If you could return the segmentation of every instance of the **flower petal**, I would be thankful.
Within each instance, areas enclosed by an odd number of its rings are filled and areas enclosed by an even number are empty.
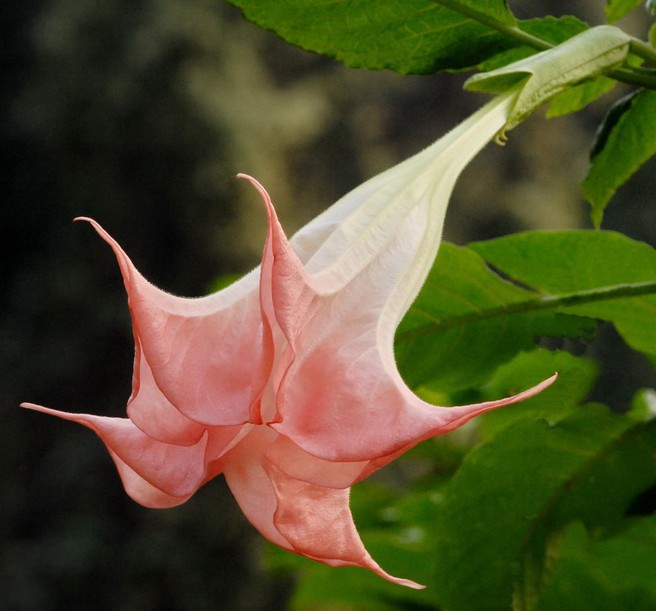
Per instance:
[[[206,434],[193,446],[179,446],[160,442],[149,437],[138,428],[128,419],[104,417],[87,414],[75,414],[63,412],[33,404],[25,403],[20,406],[55,416],[81,424],[93,430],[103,441],[112,455],[120,460],[119,471],[122,477],[126,474],[123,466],[127,467],[148,484],[161,492],[167,497],[176,497],[182,502],[191,496],[205,481],[206,470],[205,465]],[[127,489],[129,484],[135,485],[135,480],[128,473],[128,481],[124,480]]]
[[[131,421],[148,436],[161,442],[179,445],[193,445],[197,443],[205,432],[206,427],[186,417],[171,404],[166,397],[159,389],[154,379],[151,369],[137,342],[136,349],[133,379],[133,392],[127,406],[127,413]]]
[[[281,468],[268,459],[270,448],[278,448],[270,455],[277,460],[284,454],[287,459],[299,459],[300,455],[270,428],[255,427],[222,458],[227,483],[246,517],[266,538],[283,548],[332,566],[358,566],[371,570],[391,582],[414,588],[424,587],[412,581],[390,576],[373,560],[364,547],[353,522],[349,506],[349,490],[324,487],[288,476]],[[287,460],[286,467],[296,467]],[[337,470],[341,465],[333,465]]]
[[[485,404],[450,408],[435,407],[419,399],[407,387],[397,371],[392,347],[396,326],[426,276],[440,241],[440,233],[448,198],[458,173],[477,151],[494,135],[505,119],[511,97],[506,97],[503,104],[492,103],[445,138],[451,144],[443,149],[455,158],[445,160],[446,169],[432,175],[422,152],[408,184],[391,191],[396,173],[381,187],[392,200],[388,209],[381,209],[378,197],[373,198],[374,219],[368,219],[370,225],[350,237],[351,244],[340,243],[346,252],[325,268],[311,275],[286,238],[267,193],[260,187],[269,218],[269,235],[262,268],[262,285],[270,282],[275,321],[286,338],[293,356],[281,361],[284,371],[273,373],[281,380],[276,397],[276,417],[270,425],[309,453],[326,460],[350,462],[379,460],[428,437],[451,431],[479,413],[528,398],[552,382],[554,377],[516,396]],[[369,241],[375,245],[374,251],[369,251]],[[357,210],[368,209],[369,201]]]
[[[265,469],[271,480],[275,493],[277,505],[274,517],[275,527],[289,542],[297,553],[307,556],[331,566],[358,566],[372,571],[381,577],[393,583],[416,589],[425,587],[410,580],[393,577],[384,571],[372,558],[365,548],[357,532],[349,506],[349,489],[326,488],[292,478],[271,462],[265,461]]]
[[[187,501],[190,496],[177,497],[165,493],[148,482],[144,479],[124,462],[117,454],[110,449],[107,449],[114,462],[126,492],[134,501],[146,507],[161,509],[173,507],[181,504]]]
[[[263,455],[267,447],[276,439],[277,435],[272,429],[265,427],[254,427],[247,435],[222,458],[223,472],[227,483],[242,511],[251,524],[265,537],[276,545],[288,550],[293,549],[290,543],[279,531],[274,524],[273,518],[277,503],[273,487],[269,478],[263,467],[262,462]]]
[[[265,459],[277,467],[285,471],[287,475],[295,479],[327,488],[334,488],[343,489],[348,488],[361,479],[363,472],[371,473],[370,466],[371,461],[343,462],[334,462],[325,460],[309,454],[285,436],[280,435],[265,452]]]
[[[313,275],[334,276],[346,281],[367,266],[385,246],[390,235],[400,232],[399,222],[415,207],[427,198],[435,213],[430,233],[431,239],[438,246],[448,198],[435,198],[436,188],[444,184],[443,191],[449,193],[462,169],[494,136],[507,119],[519,92],[516,88],[493,99],[471,116],[425,149],[399,164],[372,178],[351,191],[297,232],[290,241],[307,271]],[[430,267],[435,254],[429,261]]]
[[[79,219],[88,221],[113,250],[119,263],[128,294],[135,335],[148,362],[158,388],[175,408],[192,420],[207,425],[230,425],[259,420],[259,399],[268,378],[273,359],[271,345],[263,347],[257,289],[258,274],[253,272],[227,288],[207,297],[195,299],[177,297],[162,291],[145,280],[115,240],[92,219]]]
[[[454,430],[478,414],[524,400],[540,392],[555,380],[555,376],[517,395],[491,402],[449,408],[434,406],[419,399],[396,376],[388,374],[376,349],[366,347],[366,338],[331,337],[307,355],[303,354],[292,365],[285,380],[284,405],[280,408],[284,416],[282,421],[271,425],[275,430],[288,437],[307,452],[323,459],[335,461],[355,461],[376,459],[411,447],[422,440]]]
[[[180,504],[208,480],[223,472],[236,500],[251,523],[269,540],[284,548],[332,566],[361,566],[396,584],[421,589],[415,582],[390,576],[371,558],[357,532],[349,506],[349,488],[424,439],[455,429],[479,413],[529,398],[550,384],[556,376],[513,397],[480,404],[448,408],[432,406],[415,396],[403,381],[394,362],[394,331],[423,283],[437,253],[448,200],[461,170],[504,124],[518,90],[497,98],[432,146],[351,192],[287,241],[267,192],[256,180],[244,175],[260,192],[269,220],[261,267],[224,290],[202,299],[186,299],[167,294],[146,281],[117,243],[95,222],[87,219],[115,252],[128,294],[135,338],[135,366],[127,419],[64,413],[28,403],[23,406],[83,424],[97,433],[106,444],[127,491],[138,502],[155,508]]]

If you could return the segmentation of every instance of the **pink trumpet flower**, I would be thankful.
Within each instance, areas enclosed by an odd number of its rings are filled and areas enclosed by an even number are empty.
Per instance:
[[[370,556],[359,537],[349,507],[349,488],[426,438],[452,431],[478,414],[531,397],[551,383],[555,376],[513,397],[485,403],[447,408],[430,405],[413,394],[399,375],[392,350],[396,327],[419,291],[437,253],[449,196],[460,171],[506,122],[516,91],[494,100],[423,152],[361,185],[307,225],[288,242],[266,190],[254,179],[241,174],[260,192],[268,217],[268,230],[261,266],[224,290],[200,299],[179,298],[160,290],[144,279],[118,244],[94,221],[87,219],[115,252],[127,290],[135,338],[134,377],[126,418],[66,413],[31,404],[24,406],[82,424],[96,432],[109,449],[128,495],[146,507],[165,508],[183,503],[203,484],[222,473],[246,517],[265,537],[281,547],[332,566],[361,566],[392,582],[414,588],[424,586],[387,574]]]

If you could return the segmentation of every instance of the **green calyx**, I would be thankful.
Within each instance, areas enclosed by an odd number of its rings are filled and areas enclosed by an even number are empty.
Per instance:
[[[465,90],[488,93],[500,93],[520,84],[520,89],[514,106],[507,122],[499,134],[498,140],[503,141],[505,132],[513,128],[546,102],[570,86],[615,70],[623,64],[629,52],[631,37],[614,26],[603,25],[589,29],[571,38],[558,46],[495,70],[475,75],[466,81]]]

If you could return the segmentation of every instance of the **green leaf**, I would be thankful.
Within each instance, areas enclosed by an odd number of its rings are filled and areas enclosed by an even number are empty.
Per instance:
[[[504,0],[451,0],[450,5],[479,15],[478,19],[444,7],[431,0],[361,0],[329,2],[322,0],[288,0],[281,2],[266,0],[228,0],[241,8],[246,18],[261,27],[274,31],[286,41],[309,51],[335,58],[352,68],[389,69],[406,74],[470,69],[509,49],[520,49],[520,55],[526,55],[525,43],[511,34],[514,27],[552,43],[558,43],[584,29],[586,25],[573,17],[535,19],[517,23]],[[492,21],[507,32],[484,24],[480,19]],[[513,61],[518,58],[511,54],[506,61]]]
[[[610,136],[617,123],[624,113],[629,109],[632,100],[639,91],[634,91],[629,94],[621,98],[614,103],[603,119],[596,132],[594,140],[590,150],[590,159],[594,159],[605,147]]]
[[[517,99],[503,131],[510,130],[547,101],[577,83],[609,72],[621,66],[628,54],[630,37],[621,30],[612,26],[599,26],[585,31],[555,47],[493,71],[477,74],[466,81],[465,88],[474,91],[493,93],[500,93],[522,82]]]
[[[616,80],[606,77],[599,77],[590,81],[573,86],[563,91],[551,100],[547,113],[547,118],[554,118],[578,111],[597,99],[614,88],[616,84]]]
[[[441,70],[465,69],[474,66],[489,56],[515,44],[499,33],[474,20],[440,6],[431,0],[357,0],[350,2],[326,2],[322,0],[288,0],[284,2],[273,2],[266,0],[230,0],[232,4],[241,8],[246,18],[264,28],[272,30],[288,42],[310,51],[336,58],[351,68],[390,69],[403,73],[429,73]],[[483,6],[482,10],[497,18],[507,13],[504,1],[473,2]]]
[[[509,9],[506,0],[436,0],[437,3],[455,10],[460,10],[466,15],[469,9],[471,16],[478,14],[485,18],[490,18],[498,22],[508,25],[515,25],[516,19]]]
[[[607,4],[605,8],[606,15],[609,22],[613,22],[625,16],[643,2],[643,0],[607,0]]]
[[[640,92],[632,98],[629,105],[613,125],[602,149],[592,158],[590,168],[582,183],[582,188],[585,196],[592,206],[592,217],[596,227],[601,224],[604,209],[618,188],[622,185],[648,160],[656,153],[656,91],[644,91]]]
[[[471,250],[443,243],[434,266],[417,298],[397,330],[395,346],[397,362],[402,375],[411,387],[436,388],[443,392],[472,388],[486,380],[496,368],[522,350],[534,349],[536,336],[588,336],[595,325],[593,321],[572,316],[563,316],[547,309],[530,309],[541,298],[538,294],[510,283],[489,269],[484,260]]]
[[[566,351],[552,351],[544,349],[537,349],[531,352],[519,354],[509,362],[499,367],[492,378],[483,389],[483,394],[475,399],[482,401],[513,394],[524,388],[536,384],[556,371],[559,375],[557,382],[534,397],[517,405],[487,413],[477,418],[478,427],[483,439],[488,440],[505,428],[525,418],[545,418],[553,423],[572,413],[588,396],[597,377],[597,365],[589,359],[574,356]]]
[[[565,15],[561,17],[545,16],[547,17],[520,21],[518,25],[521,30],[554,45],[560,44],[572,37],[588,29],[590,25],[585,22],[572,15]]]
[[[656,251],[647,244],[632,240],[618,233],[605,231],[564,231],[560,232],[528,232],[470,245],[471,249],[481,255],[486,261],[517,281],[549,295],[581,294],[582,302],[562,300],[557,312],[600,319],[612,322],[629,346],[650,356],[656,356],[656,326],[654,322],[656,311],[656,286],[650,284],[656,282]],[[597,290],[600,299],[591,299]],[[586,290],[593,294],[586,297]],[[610,291],[606,298],[603,291]]]
[[[579,520],[598,533],[608,533],[621,526],[624,513],[633,500],[656,481],[656,424],[639,422],[625,416],[615,416],[602,406],[586,406],[556,422],[528,417],[506,428],[468,455],[457,473],[444,490],[444,502],[438,506],[436,547],[437,567],[435,584],[442,611],[469,609],[484,611],[506,611],[514,600],[516,609],[529,609],[548,571],[545,554],[552,551],[549,537],[569,522]]]
[[[553,576],[538,601],[536,611],[550,611],[562,608],[562,602],[566,600],[569,608],[579,611],[596,611],[600,609],[607,611],[652,611],[656,606],[656,515],[630,520],[627,528],[615,536],[600,539],[591,535],[581,523],[572,523],[559,534],[556,552],[559,557]]]

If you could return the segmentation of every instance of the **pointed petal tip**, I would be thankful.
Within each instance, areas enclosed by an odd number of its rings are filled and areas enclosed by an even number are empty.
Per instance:
[[[104,239],[109,242],[113,242],[113,240],[100,224],[95,220],[89,217],[83,216],[78,216],[73,219],[73,222],[85,222],[91,225],[98,234]]]
[[[23,402],[19,404],[20,409],[21,408],[27,409],[35,411],[48,412],[49,408],[46,408],[37,404],[35,404],[28,402]]]
[[[396,585],[406,587],[417,590],[421,590],[426,589],[427,586],[408,579],[396,577],[388,573],[379,566],[374,560],[369,557],[369,561],[365,561],[361,563],[352,563],[338,564],[329,560],[308,556],[316,561],[324,563],[336,568],[355,567],[370,571],[378,577]]]
[[[525,392],[532,392],[536,394],[540,392],[555,383],[559,376],[559,372],[554,372],[553,374],[534,387]]]
[[[514,395],[501,399],[487,402],[477,405],[481,408],[488,408],[481,411],[486,411],[495,407],[501,407],[505,405],[511,405],[533,397],[552,385],[557,379],[559,374],[557,372],[535,385]]]
[[[407,579],[396,579],[392,582],[412,589],[421,590],[426,589],[426,586]]]
[[[272,208],[272,204],[270,196],[267,191],[264,187],[258,180],[251,176],[247,174],[243,173],[236,174],[236,178],[244,179],[251,183],[258,191],[266,204],[267,208]]]
[[[239,173],[235,177],[245,179],[253,185],[259,193],[264,203],[268,219],[270,238],[273,233],[279,238],[278,242],[288,242],[284,232],[280,226],[274,204],[268,192],[262,184],[258,180],[247,174]]]
[[[239,173],[235,174],[235,178],[239,179],[243,179],[249,182],[255,186],[259,190],[265,191],[263,185],[256,179],[250,175],[245,173]]]
[[[440,424],[439,430],[433,431],[431,435],[442,434],[450,432],[463,425],[470,420],[479,415],[496,409],[502,407],[519,403],[535,396],[553,384],[558,379],[558,372],[554,374],[536,385],[514,395],[500,399],[474,404],[445,408],[450,417],[448,421]]]
[[[99,223],[93,219],[89,217],[81,216],[73,218],[73,222],[86,222],[90,224],[93,228],[100,236],[104,240],[107,242],[117,255],[120,253],[124,255],[122,249],[116,241],[111,236]]]
[[[413,581],[408,579],[400,578],[395,577],[390,575],[381,569],[378,571],[373,571],[377,574],[384,579],[394,584],[418,590],[426,589],[426,586]]]
[[[518,403],[535,396],[553,384],[558,379],[558,374],[557,372],[539,383],[527,389],[516,394],[502,399],[487,402],[477,405],[481,412],[488,411],[497,407]]]
[[[84,424],[84,419],[90,415],[86,414],[81,414],[65,412],[28,402],[24,402],[19,405],[22,408],[47,414],[66,420],[72,421]]]

